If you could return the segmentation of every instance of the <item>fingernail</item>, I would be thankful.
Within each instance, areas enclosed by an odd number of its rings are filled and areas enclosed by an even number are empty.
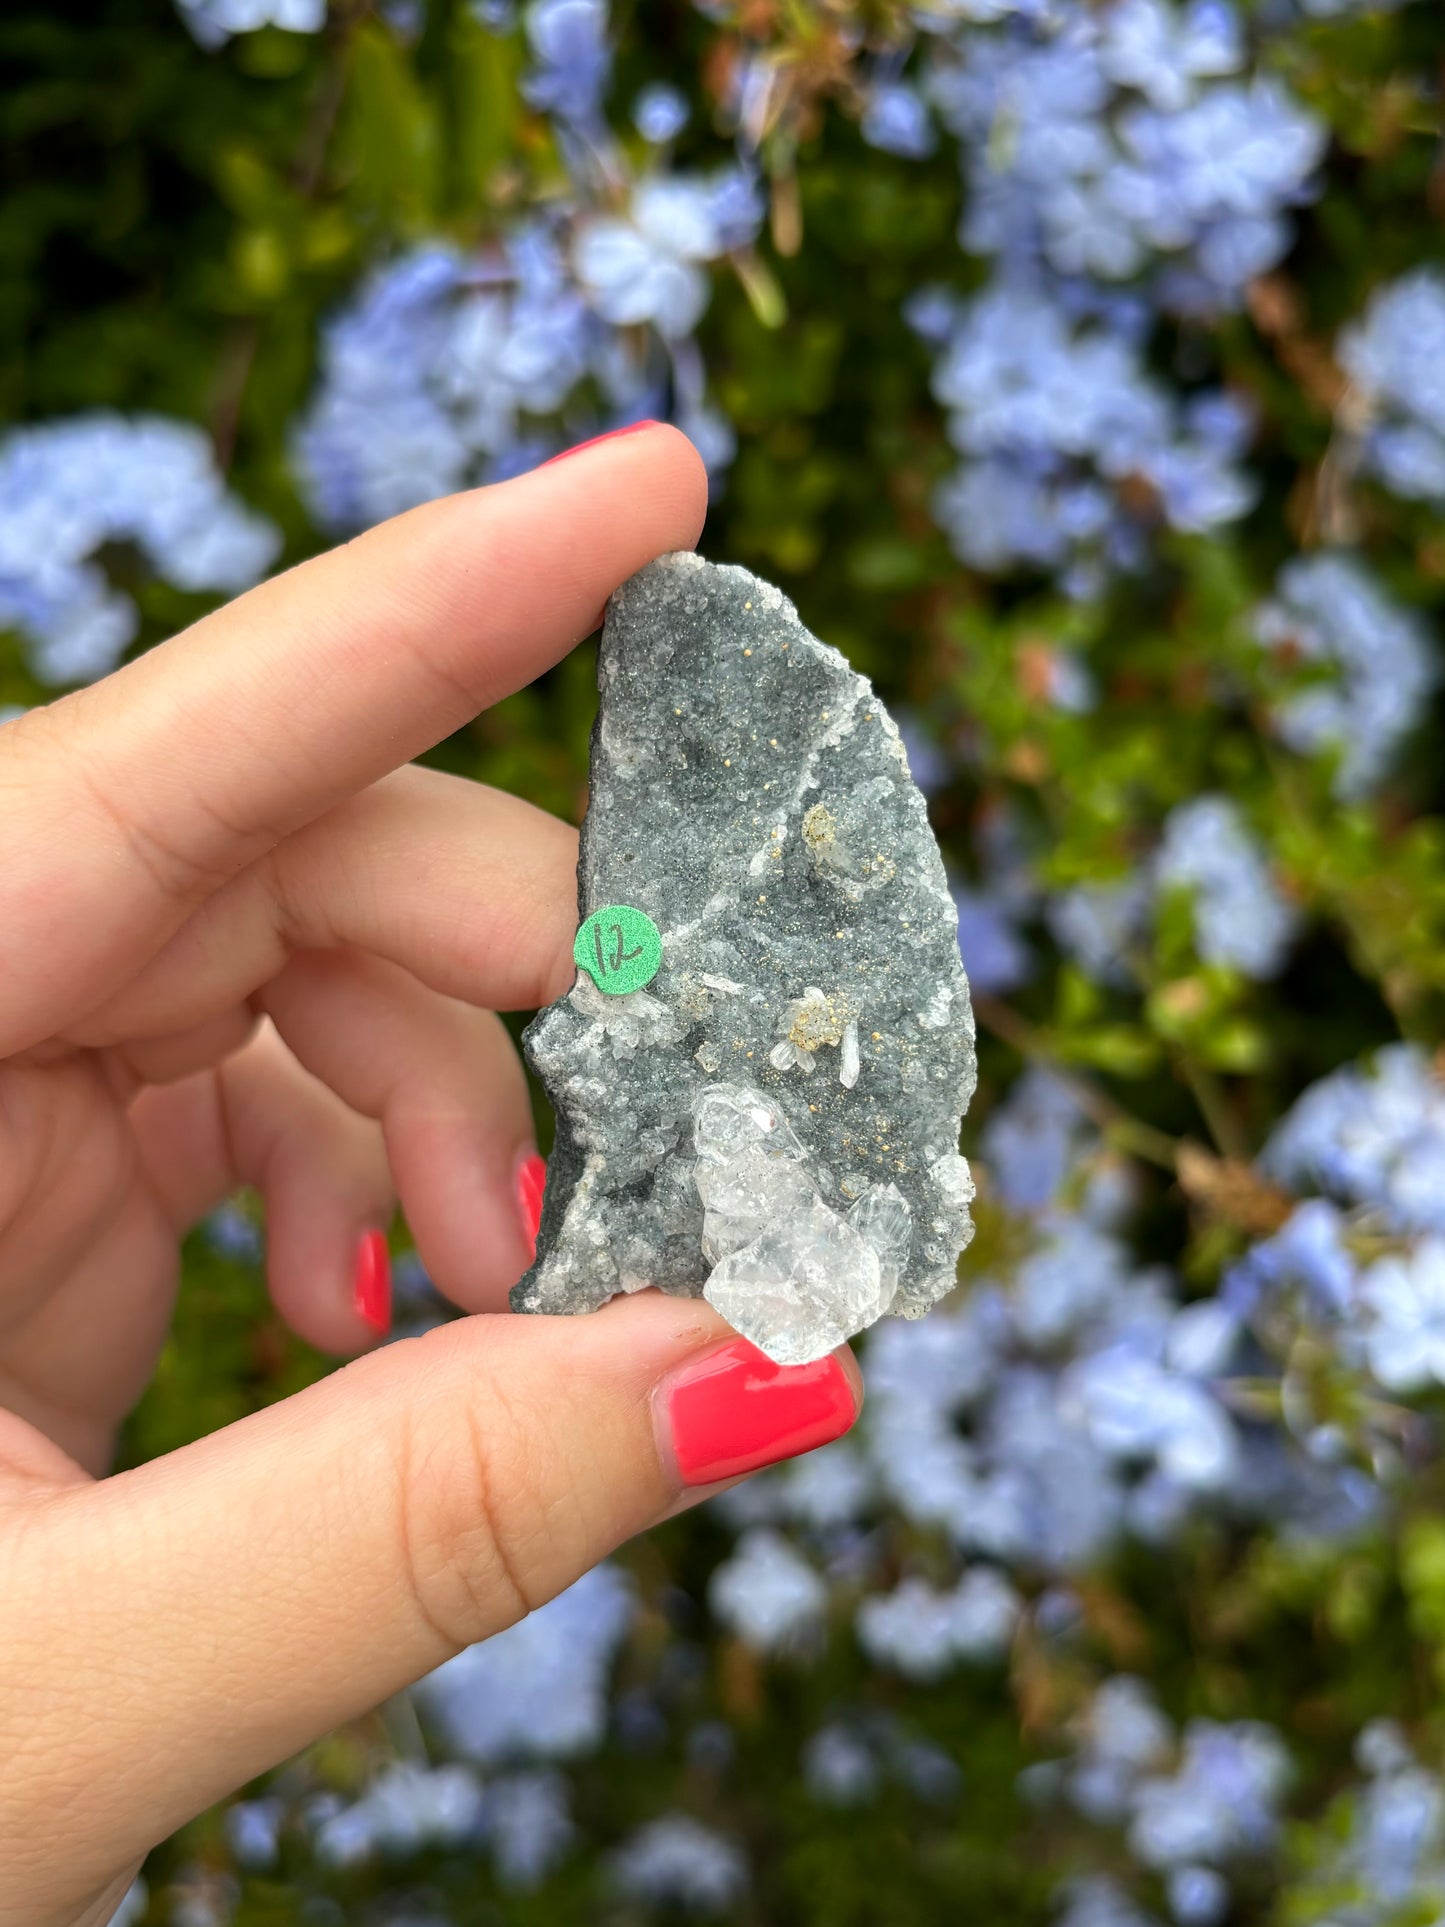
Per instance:
[[[559,452],[540,466],[548,466],[603,443],[642,431],[660,425],[654,420],[649,418],[624,425],[583,441]]]
[[[515,1188],[523,1233],[534,1256],[541,1219],[547,1172],[546,1162],[538,1152],[532,1151],[521,1156],[516,1171]]]
[[[391,1267],[386,1237],[380,1230],[369,1230],[362,1235],[357,1251],[353,1282],[353,1304],[360,1318],[379,1335],[388,1334],[391,1324]]]
[[[855,1421],[857,1408],[852,1386],[838,1359],[832,1355],[802,1366],[780,1367],[744,1338],[737,1338],[681,1367],[661,1383],[658,1401],[682,1484],[694,1487],[730,1479],[816,1448],[845,1434]]]

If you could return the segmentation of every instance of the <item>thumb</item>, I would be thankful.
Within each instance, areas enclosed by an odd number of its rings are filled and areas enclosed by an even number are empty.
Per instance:
[[[0,1650],[19,1640],[0,1669],[24,1688],[0,1699],[0,1858],[7,1872],[0,1917],[50,1922],[207,1804],[555,1594],[622,1541],[718,1483],[839,1436],[857,1413],[857,1371],[846,1353],[785,1371],[730,1333],[705,1304],[643,1292],[585,1318],[470,1317],[364,1357],[298,1396],[154,1463],[95,1485],[25,1486],[21,1499],[0,1500]],[[32,1907],[7,1916],[11,1881],[29,1878]]]

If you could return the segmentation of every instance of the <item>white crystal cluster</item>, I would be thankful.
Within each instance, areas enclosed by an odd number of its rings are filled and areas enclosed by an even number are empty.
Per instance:
[[[816,986],[806,986],[802,998],[788,1002],[779,1024],[780,1040],[769,1053],[769,1062],[780,1072],[796,1067],[803,1075],[813,1075],[817,1068],[817,1052],[825,1045],[839,1048],[839,1082],[848,1089],[857,1083],[860,1066],[858,1026],[851,1005],[839,994],[829,995]]]
[[[823,1356],[882,1316],[893,1300],[911,1242],[911,1209],[895,1185],[872,1184],[843,1217],[826,1203],[806,1167],[804,1148],[778,1107],[754,1087],[718,1082],[704,1087],[694,1103],[695,1178],[704,1207],[703,1251],[713,1266],[703,1295],[735,1328],[779,1364],[798,1365]]]

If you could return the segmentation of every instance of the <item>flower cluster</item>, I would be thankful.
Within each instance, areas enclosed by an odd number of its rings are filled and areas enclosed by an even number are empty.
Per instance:
[[[1445,1230],[1445,1089],[1422,1049],[1401,1043],[1382,1050],[1366,1065],[1347,1064],[1310,1087],[1288,1112],[1266,1146],[1262,1163],[1284,1183],[1300,1191],[1318,1190],[1346,1205],[1377,1212],[1389,1229],[1402,1234]]]
[[[1176,808],[1167,820],[1154,872],[1158,889],[1183,889],[1191,895],[1196,949],[1203,961],[1232,968],[1254,979],[1277,974],[1295,927],[1295,916],[1280,895],[1259,850],[1242,823],[1237,807],[1226,797],[1206,794]]]
[[[1037,1072],[994,1114],[984,1138],[983,1162],[997,1191],[1035,1214],[1031,1244],[1005,1277],[978,1279],[963,1306],[917,1324],[885,1323],[870,1336],[866,1358],[869,1398],[860,1430],[861,1463],[853,1446],[833,1449],[791,1475],[760,1480],[729,1504],[752,1528],[735,1563],[722,1567],[713,1600],[733,1629],[764,1651],[820,1621],[824,1602],[816,1572],[776,1531],[788,1523],[836,1550],[853,1526],[886,1505],[919,1528],[946,1536],[959,1558],[959,1577],[945,1590],[915,1574],[859,1607],[857,1634],[871,1657],[911,1678],[935,1677],[961,1661],[997,1660],[1006,1651],[1023,1606],[1016,1581],[1086,1569],[1127,1531],[1157,1542],[1202,1502],[1234,1502],[1244,1481],[1244,1445],[1221,1394],[1241,1334],[1238,1318],[1216,1299],[1184,1304],[1176,1281],[1157,1268],[1139,1269],[1113,1226],[1129,1201],[1116,1160],[1089,1129],[1065,1086]],[[739,1581],[757,1573],[749,1596]]]
[[[525,1892],[541,1884],[564,1859],[576,1840],[568,1782],[556,1769],[515,1770],[486,1780],[469,1764],[445,1763],[435,1766],[404,1760],[382,1764],[357,1797],[348,1800],[330,1790],[313,1791],[291,1804],[274,1794],[236,1803],[226,1813],[227,1841],[237,1864],[247,1872],[266,1875],[278,1866],[285,1846],[301,1841],[319,1868],[343,1872],[383,1861],[404,1862],[434,1851],[465,1852],[490,1858],[498,1880],[506,1888]]]
[[[880,1329],[869,1350],[870,1398],[865,1431],[880,1487],[905,1518],[948,1535],[961,1555],[1001,1560],[1027,1573],[1079,1571],[1099,1559],[1126,1528],[1152,1540],[1171,1530],[1199,1496],[1225,1492],[1237,1473],[1238,1446],[1233,1427],[1210,1383],[1229,1353],[1227,1324],[1201,1344],[1195,1315],[1173,1303],[1167,1279],[1133,1269],[1122,1241],[1079,1216],[1052,1216],[1034,1250],[1020,1264],[1009,1291],[983,1282],[956,1317]],[[935,1637],[927,1614],[918,1609],[912,1617],[925,1646]]]
[[[617,1568],[603,1564],[514,1627],[448,1661],[413,1688],[414,1705],[450,1757],[437,1764],[405,1759],[382,1763],[352,1799],[302,1783],[229,1808],[226,1825],[232,1851],[241,1867],[262,1872],[277,1866],[285,1836],[301,1839],[320,1868],[343,1869],[449,1849],[487,1855],[502,1886],[525,1891],[543,1882],[569,1853],[577,1839],[568,1780],[552,1763],[595,1751],[611,1724],[610,1683],[615,1657],[632,1624],[635,1604],[631,1587]]]
[[[969,193],[961,239],[967,249],[1014,261],[1041,260],[1053,273],[1115,283],[1150,272],[1164,304],[1189,312],[1237,305],[1246,283],[1282,258],[1291,236],[1288,210],[1306,198],[1326,140],[1318,122],[1273,79],[1240,76],[1247,62],[1243,22],[1228,0],[1199,0],[1180,8],[1161,0],[1126,0],[1102,13],[1081,5],[1050,9],[1034,32],[964,30],[934,44],[927,90],[946,126],[959,138]]]
[[[273,26],[295,33],[318,33],[324,25],[327,13],[327,0],[176,0],[181,16],[199,44],[208,50],[220,47],[231,37]]]
[[[1337,1799],[1311,1842],[1311,1859],[1289,1891],[1295,1919],[1340,1927],[1379,1927],[1408,1918],[1436,1919],[1445,1905],[1445,1789],[1438,1774],[1418,1762],[1400,1729],[1388,1720],[1376,1720],[1360,1734],[1355,1751],[1364,1780]]]
[[[939,1679],[961,1661],[998,1662],[1007,1652],[1022,1609],[1014,1588],[994,1569],[980,1566],[966,1572],[951,1590],[939,1591],[917,1576],[903,1580],[893,1592],[866,1599],[858,1613],[857,1630],[862,1648],[877,1665],[923,1682]]]
[[[735,1843],[690,1816],[672,1813],[642,1826],[616,1853],[611,1864],[615,1884],[624,1896],[654,1908],[675,1907],[696,1915],[722,1914],[735,1906],[748,1887],[746,1862]]]
[[[1238,465],[1249,435],[1249,415],[1216,395],[1184,407],[1146,372],[1141,330],[1028,279],[1005,279],[969,303],[914,305],[912,316],[940,345],[933,390],[948,412],[950,438],[965,459],[936,496],[935,511],[961,559],[995,574],[1021,565],[1059,575],[1072,594],[1089,595],[1109,570],[1139,568],[1147,553],[1147,533],[1158,519],[1179,530],[1203,531],[1238,518],[1250,505],[1254,489]]]
[[[1281,571],[1274,596],[1256,613],[1257,637],[1283,665],[1306,672],[1293,679],[1302,685],[1279,697],[1274,708],[1274,725],[1281,740],[1300,754],[1332,757],[1335,794],[1349,800],[1371,793],[1388,773],[1398,748],[1417,723],[1438,673],[1428,634],[1419,619],[1401,608],[1371,579],[1357,559],[1345,553],[1322,553],[1293,560]]]
[[[1355,410],[1364,418],[1366,463],[1388,488],[1399,495],[1438,504],[1445,500],[1445,383],[1441,357],[1445,350],[1445,278],[1432,269],[1420,269],[1377,291],[1360,323],[1344,331],[1339,358],[1355,386]]]
[[[1394,1394],[1445,1384],[1445,1208],[1439,1183],[1445,1168],[1445,1086],[1422,1051],[1404,1044],[1386,1048],[1369,1065],[1346,1065],[1306,1091],[1277,1129],[1263,1155],[1267,1168],[1294,1190],[1324,1192],[1298,1205],[1278,1233],[1254,1246],[1226,1280],[1226,1296],[1241,1316],[1268,1321],[1283,1302],[1304,1327],[1327,1333],[1336,1359]],[[1336,1434],[1326,1427],[1321,1442],[1328,1449]]]
[[[694,440],[711,469],[724,468],[734,451],[731,430],[706,400],[703,363],[692,335],[711,294],[707,266],[750,247],[763,213],[754,177],[740,164],[698,176],[651,167],[635,173],[603,117],[610,67],[604,0],[535,0],[525,19],[534,63],[525,87],[532,104],[552,117],[574,192],[515,224],[491,246],[468,254],[446,245],[425,245],[382,267],[325,331],[320,384],[295,438],[295,462],[308,502],[319,520],[334,531],[355,529],[476,481],[497,480],[535,465],[568,441],[639,418],[671,418]],[[653,89],[635,108],[651,140],[679,128],[680,97]]]
[[[732,1557],[716,1569],[710,1582],[709,1599],[716,1618],[758,1651],[773,1651],[797,1643],[815,1629],[827,1606],[828,1594],[825,1583],[789,1541],[765,1528],[756,1528],[744,1535]]]
[[[960,240],[965,251],[997,260],[999,276],[985,293],[961,307],[929,291],[911,303],[912,324],[941,350],[934,383],[963,463],[937,495],[936,513],[960,558],[987,572],[1030,569],[1054,575],[1071,594],[1092,595],[1112,572],[1142,567],[1155,528],[1202,533],[1238,519],[1252,504],[1255,490],[1240,465],[1252,432],[1251,415],[1231,398],[1203,391],[1185,406],[1146,372],[1146,352],[1156,312],[1208,316],[1240,306],[1247,284],[1278,262],[1291,242],[1290,209],[1308,198],[1325,143],[1324,128],[1274,79],[1249,74],[1245,24],[1229,0],[1128,0],[1102,11],[1082,5],[962,7],[924,18],[927,46],[920,92],[887,75],[872,91],[863,134],[891,152],[920,158],[933,146],[924,97],[957,141],[967,192]]]
[[[36,678],[50,684],[88,681],[113,669],[138,630],[136,603],[108,576],[99,552],[112,545],[131,545],[145,566],[180,590],[234,592],[250,586],[268,570],[280,549],[280,533],[227,489],[207,437],[193,425],[158,417],[98,413],[14,431],[0,445],[0,627],[14,628],[25,638]]]
[[[1297,916],[1280,890],[1262,849],[1247,827],[1238,805],[1225,795],[1204,794],[1176,807],[1166,818],[1157,850],[1141,869],[1116,882],[1081,885],[1059,893],[1046,904],[1046,919],[1056,940],[1087,974],[1103,982],[1128,982],[1130,957],[1143,952],[1150,923],[1172,897],[1187,901],[1195,951],[1202,962],[1233,970],[1246,978],[1267,979],[1279,973],[1296,930]]]
[[[1278,1832],[1281,1799],[1288,1782],[1288,1756],[1278,1734],[1262,1723],[1192,1720],[1178,1734],[1141,1680],[1122,1675],[1102,1683],[1078,1720],[1078,1744],[1073,1759],[1046,1763],[1029,1771],[1027,1787],[1034,1798],[1063,1797],[1096,1825],[1121,1830],[1138,1865],[1163,1877],[1172,1917],[1179,1927],[1211,1927],[1230,1910],[1231,1874],[1271,1852]],[[1074,1889],[1066,1919],[1115,1924],[1140,1917],[1117,1887],[1095,1882]]]

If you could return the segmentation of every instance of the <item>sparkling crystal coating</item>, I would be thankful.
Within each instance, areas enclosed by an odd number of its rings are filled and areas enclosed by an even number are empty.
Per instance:
[[[948,882],[896,729],[868,682],[805,630],[781,593],[746,572],[679,554],[649,565],[613,596],[602,638],[590,794],[579,868],[580,920],[606,904],[636,905],[661,931],[662,964],[645,990],[605,997],[586,975],[529,1027],[525,1046],[558,1114],[536,1262],[512,1295],[518,1311],[579,1312],[646,1285],[708,1299],[780,1363],[815,1358],[889,1309],[916,1317],[954,1284],[957,1257],[971,1235],[968,1168],[957,1153],[958,1124],[974,1085],[973,1026]]]

